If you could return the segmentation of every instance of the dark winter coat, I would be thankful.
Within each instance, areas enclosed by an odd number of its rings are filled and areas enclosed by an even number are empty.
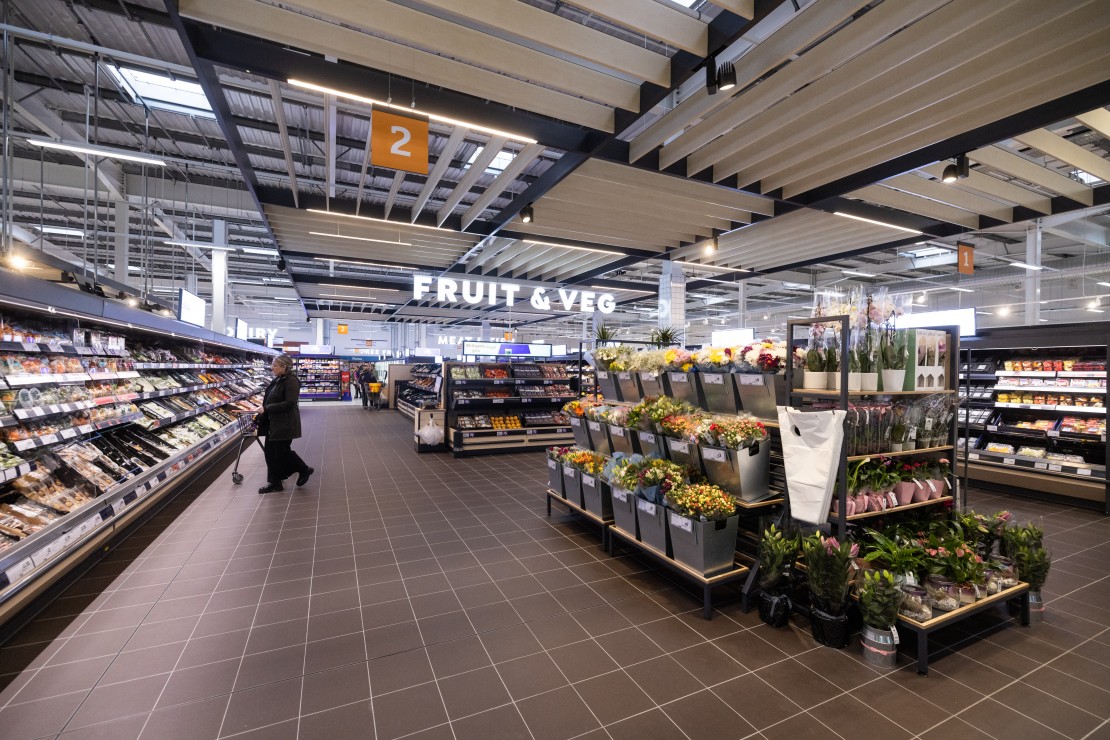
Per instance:
[[[289,372],[283,375],[275,377],[266,388],[263,403],[265,414],[264,424],[268,426],[268,438],[277,441],[298,439],[301,435],[301,422],[299,412],[299,398],[300,380],[295,374]]]

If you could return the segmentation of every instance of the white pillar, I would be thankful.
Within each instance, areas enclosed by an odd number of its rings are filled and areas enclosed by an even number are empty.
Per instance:
[[[223,249],[211,249],[212,310],[211,330],[219,334],[224,334],[226,330],[226,317],[228,278],[228,252]],[[227,222],[221,219],[214,219],[213,224],[213,231],[212,242],[214,246],[227,247]]]
[[[127,201],[117,201],[113,203],[114,227],[115,233],[114,240],[115,263],[114,276],[117,281],[129,284],[129,209]]]
[[[1027,270],[1025,277],[1025,299],[1024,322],[1026,326],[1033,326],[1039,323],[1040,316],[1041,286],[1041,270]],[[1025,263],[1038,268],[1041,264],[1041,231],[1039,219],[1027,227]]]
[[[658,328],[664,328],[673,327],[678,333],[682,344],[685,345],[686,330],[685,311],[685,277],[681,266],[669,261],[663,261],[659,285],[659,305]]]
[[[322,345],[325,343],[325,320],[321,318],[317,318],[315,321],[315,344]]]
[[[747,324],[746,287],[746,281],[740,281],[738,284],[738,319],[739,321],[738,328],[745,328]]]
[[[480,337],[481,341],[490,341],[491,331],[491,326],[489,320],[482,320],[480,326]]]

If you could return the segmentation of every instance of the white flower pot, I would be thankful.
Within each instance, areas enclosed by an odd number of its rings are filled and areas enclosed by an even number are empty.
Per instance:
[[[848,372],[848,388],[849,392],[858,392],[862,390],[862,374],[857,372]]]
[[[860,390],[863,392],[873,392],[878,390],[878,372],[872,372],[870,373],[860,373],[861,385]]]
[[[888,393],[902,391],[905,380],[905,370],[901,369],[897,370],[883,369],[882,374],[883,391]]]
[[[827,373],[823,372],[807,371],[803,374],[803,388],[809,390],[825,390],[827,387]]]
[[[827,378],[827,389],[832,390],[839,390],[841,381],[841,371],[826,372]]]

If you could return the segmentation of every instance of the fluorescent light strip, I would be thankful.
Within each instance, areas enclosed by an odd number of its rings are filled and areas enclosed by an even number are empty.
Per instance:
[[[430,119],[454,126],[459,126],[507,138],[515,141],[532,144],[537,142],[533,139],[476,124],[466,122],[432,113],[421,112],[409,107],[369,98],[295,79],[287,79],[288,84],[298,87],[315,91],[379,107],[385,107],[401,111],[411,116],[414,113],[426,116]]]
[[[590,285],[589,287],[596,289],[638,293],[643,294],[654,294],[658,291],[652,291],[619,287],[615,287],[599,285]]]
[[[94,155],[112,159],[129,161],[160,166],[165,166],[166,162],[161,159],[149,156],[107,148],[83,144],[70,144],[46,139],[28,138],[26,142],[39,147]]]
[[[854,276],[860,277],[871,278],[877,277],[875,274],[859,271],[845,269],[841,271],[843,275]]]
[[[523,240],[527,244],[531,244],[582,251],[594,252],[614,255],[625,256],[625,253],[613,250],[608,250],[597,248],[593,248],[557,243],[529,240]]]
[[[394,289],[376,288],[365,286],[346,284],[326,284],[320,283],[319,285],[326,287],[346,288],[355,289],[365,289],[369,291],[382,292],[402,292],[398,289]]]
[[[1015,261],[1010,263],[1011,266],[1033,271],[1039,271],[1045,269],[1041,266],[1033,265],[1019,261]]]
[[[208,249],[214,251],[224,251],[228,252],[235,251],[235,247],[223,245],[215,245],[210,243],[187,241],[164,240],[163,244],[172,246],[189,247],[201,249]]]
[[[1097,285],[1108,287],[1110,287],[1110,282],[1098,282]]]
[[[975,292],[971,289],[953,286],[948,286],[949,290],[966,293],[972,293]]]
[[[37,226],[33,226],[43,234],[49,234],[65,236],[84,237],[84,231],[79,229],[50,226]]]
[[[398,265],[394,265],[382,263],[368,262],[350,259],[325,257],[313,257],[314,261],[337,263],[350,265],[373,266],[404,271],[418,271],[417,268]]]
[[[247,247],[240,247],[239,251],[249,254],[255,254],[269,256],[278,256],[278,250],[274,249]]]
[[[325,210],[308,208],[307,212],[353,219],[358,220],[384,224],[396,227],[406,227],[419,228],[445,232],[453,234],[458,234],[465,233],[454,230],[420,224],[394,221],[386,219],[381,219]]]
[[[735,268],[698,263],[690,262],[679,260],[671,260],[672,263],[695,268],[701,268],[726,272],[749,273],[751,270],[740,268]]]
[[[921,231],[891,224],[842,212],[834,212],[835,215],[888,228],[915,234],[923,234]]]
[[[411,246],[411,243],[406,242],[386,240],[363,237],[328,233],[324,232],[310,231],[309,235],[323,236],[336,238],[363,241],[396,245],[405,246]]]

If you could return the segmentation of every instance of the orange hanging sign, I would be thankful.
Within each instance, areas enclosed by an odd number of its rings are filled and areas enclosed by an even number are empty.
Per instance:
[[[344,323],[338,323],[337,326],[337,334],[343,335],[347,335],[349,333],[348,328],[348,324]]]
[[[428,174],[429,164],[429,125],[427,120],[374,109],[371,120],[371,165],[421,174]]]
[[[974,246],[969,244],[961,243],[957,243],[958,251],[958,272],[961,274],[974,274]]]

